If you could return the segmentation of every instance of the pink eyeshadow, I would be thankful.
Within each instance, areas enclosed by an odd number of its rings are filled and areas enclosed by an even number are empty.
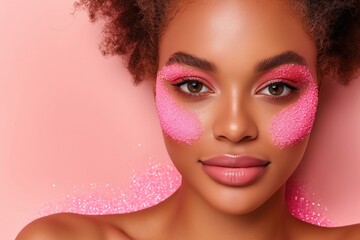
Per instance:
[[[286,65],[278,70],[278,74],[283,75],[287,72],[297,75],[297,80],[306,85],[305,93],[302,94],[297,102],[291,105],[274,116],[270,125],[270,130],[274,144],[282,148],[284,148],[295,144],[305,139],[310,134],[315,118],[317,108],[318,96],[318,88],[308,68],[304,66],[292,65]]]
[[[199,139],[202,131],[201,124],[197,114],[189,111],[184,108],[177,103],[171,96],[167,90],[164,85],[164,81],[166,80],[171,82],[181,77],[184,77],[192,75],[190,71],[179,66],[173,65],[165,66],[158,74],[156,81],[156,107],[161,127],[165,134],[169,136],[173,139],[179,142],[183,142],[189,144],[193,141]]]
[[[180,65],[174,64],[172,65],[164,66],[160,71],[158,74],[158,78],[161,77],[163,81],[164,80],[171,82],[173,82],[180,78],[189,77],[193,77],[207,79],[210,77],[201,72],[187,68],[184,67]]]

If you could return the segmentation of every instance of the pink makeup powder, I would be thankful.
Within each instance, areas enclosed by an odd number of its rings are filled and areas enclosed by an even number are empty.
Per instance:
[[[311,188],[309,183],[305,183],[305,182],[298,179],[290,179],[286,185],[286,200],[288,207],[290,213],[295,217],[303,221],[316,225],[326,227],[333,227],[337,226],[336,222],[335,222],[326,215],[328,215],[328,211],[327,207],[323,204],[321,200]]]
[[[164,82],[168,81],[172,82],[182,77],[194,76],[191,70],[189,70],[177,65],[171,65],[169,66],[165,66],[158,74],[156,81],[156,107],[161,127],[165,134],[169,136],[173,139],[179,142],[183,142],[189,144],[193,141],[199,139],[201,134],[202,130],[201,124],[198,117],[196,113],[187,110],[181,106],[174,100],[165,87]]]
[[[318,88],[308,68],[304,66],[289,64],[278,69],[273,72],[278,79],[283,78],[293,78],[300,82],[306,88],[296,103],[291,105],[274,116],[270,125],[270,130],[273,143],[281,148],[284,148],[295,144],[305,139],[310,134],[316,114],[318,98]]]
[[[134,173],[128,186],[124,185],[109,184],[100,184],[92,183],[88,185],[74,186],[72,191],[64,197],[58,200],[47,203],[39,210],[35,217],[41,217],[61,212],[68,212],[91,215],[115,214],[132,212],[147,208],[159,203],[175,192],[180,185],[181,181],[181,177],[173,165],[165,164],[154,162],[150,162],[144,169],[138,170]]]

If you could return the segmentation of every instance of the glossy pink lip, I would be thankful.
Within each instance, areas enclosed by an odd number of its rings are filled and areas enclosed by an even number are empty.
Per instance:
[[[201,161],[204,170],[207,175],[214,180],[219,183],[230,186],[240,187],[249,185],[253,183],[261,177],[265,172],[266,168],[270,162],[268,161],[249,156],[242,156],[224,155],[222,156],[218,156],[207,160]]]

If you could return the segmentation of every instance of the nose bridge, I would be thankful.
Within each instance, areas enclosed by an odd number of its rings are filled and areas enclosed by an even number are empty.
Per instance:
[[[224,104],[223,103],[224,108],[224,112],[222,116],[224,123],[229,125],[234,130],[239,128],[244,125],[243,124],[244,119],[247,118],[247,114],[246,100],[244,94],[241,94],[239,90],[237,88],[233,87],[229,90],[229,94],[224,94],[224,100],[223,98]]]
[[[238,142],[244,139],[254,139],[257,135],[257,128],[254,120],[250,111],[251,108],[250,103],[246,96],[240,89],[235,87],[231,87],[225,92],[222,95],[219,102],[219,106],[220,111],[215,120],[213,128],[214,136],[218,139],[227,139],[233,142]]]
[[[234,87],[230,89],[229,99],[226,99],[228,102],[230,109],[230,115],[234,117],[235,117],[239,114],[240,106],[242,102],[241,101],[241,96],[240,91],[236,88]]]

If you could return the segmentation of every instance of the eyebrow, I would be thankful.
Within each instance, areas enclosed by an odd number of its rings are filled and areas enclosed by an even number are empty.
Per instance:
[[[306,66],[306,62],[304,58],[298,54],[292,51],[287,51],[275,56],[270,57],[266,59],[262,60],[256,64],[255,71],[258,72],[265,72],[279,66],[286,64],[290,64],[292,63]],[[175,63],[179,64],[186,65],[197,68],[201,70],[207,71],[214,72],[216,71],[216,67],[213,63],[209,61],[184,52],[177,52],[172,54],[165,64],[166,65],[170,65]]]
[[[169,58],[165,65],[170,65],[175,63],[182,64],[197,68],[201,70],[213,72],[217,71],[216,70],[216,68],[214,64],[206,60],[189,54],[182,52],[176,52]]]
[[[306,66],[306,62],[304,58],[298,54],[292,51],[287,51],[281,54],[262,60],[256,64],[255,71],[258,72],[265,72],[276,67],[286,64],[290,64],[292,63]]]

